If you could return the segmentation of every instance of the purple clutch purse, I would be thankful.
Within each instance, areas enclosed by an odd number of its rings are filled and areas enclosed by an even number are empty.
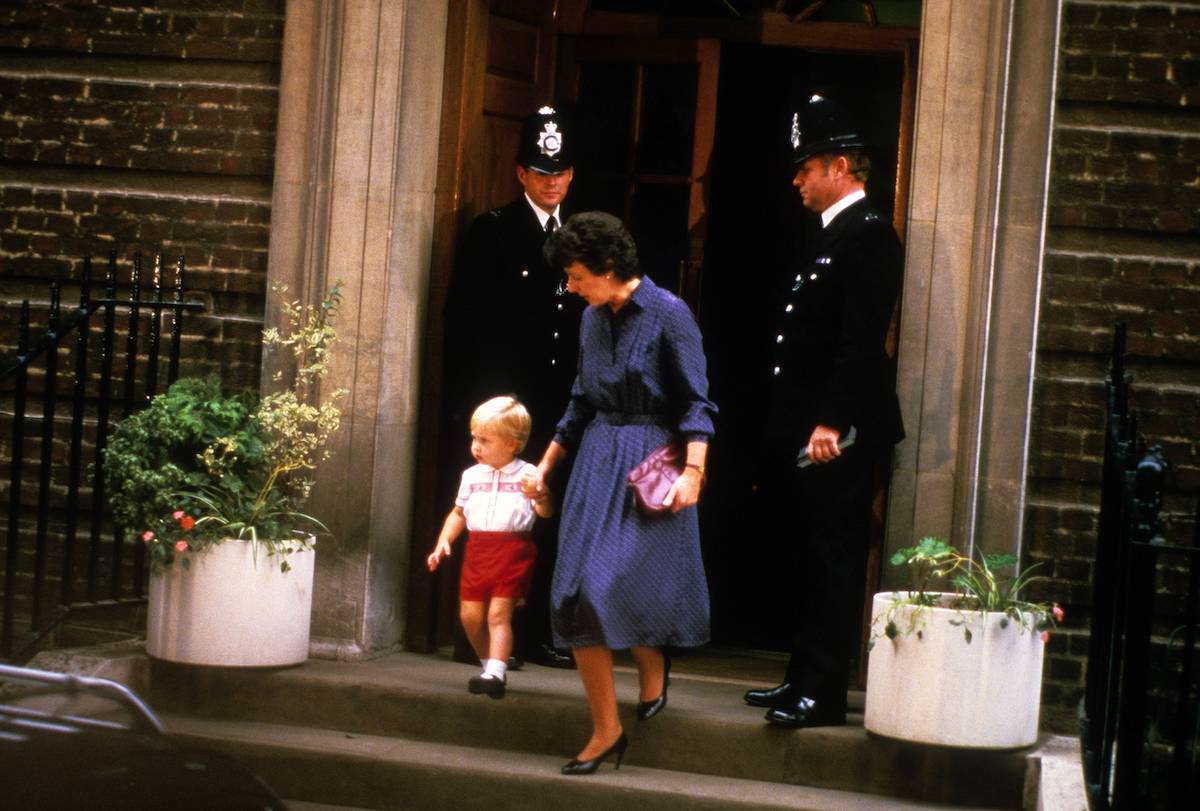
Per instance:
[[[662,503],[672,485],[683,472],[682,458],[678,446],[673,443],[657,448],[627,474],[627,482],[632,491],[640,509],[647,514],[652,515],[664,512],[667,508]]]

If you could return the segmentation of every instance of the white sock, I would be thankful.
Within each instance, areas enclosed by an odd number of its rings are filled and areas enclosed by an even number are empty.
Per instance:
[[[507,667],[507,661],[500,659],[486,659],[485,666],[482,676],[504,680]]]

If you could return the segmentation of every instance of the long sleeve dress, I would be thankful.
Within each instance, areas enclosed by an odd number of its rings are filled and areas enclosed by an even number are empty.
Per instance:
[[[696,508],[648,517],[640,512],[626,483],[626,474],[652,451],[672,440],[710,440],[716,406],[710,401],[700,332],[686,304],[645,277],[625,304],[616,314],[608,306],[588,307],[582,318],[578,373],[567,408],[554,439],[576,456],[562,504],[558,555],[551,591],[551,613],[555,644],[561,647],[695,646],[709,641],[709,597],[700,548]]]

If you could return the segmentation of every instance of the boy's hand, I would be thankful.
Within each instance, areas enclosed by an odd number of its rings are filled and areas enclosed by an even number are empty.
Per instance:
[[[436,546],[434,551],[427,557],[427,565],[430,572],[435,571],[443,557],[449,557],[451,554],[450,544],[444,541],[439,541]]]
[[[539,501],[545,497],[547,493],[543,478],[540,470],[536,472],[530,471],[523,476],[521,482],[521,490],[523,495],[535,501]]]

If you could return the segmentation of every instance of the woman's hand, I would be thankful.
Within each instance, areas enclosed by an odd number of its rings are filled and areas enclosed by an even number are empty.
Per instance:
[[[684,467],[683,472],[672,485],[664,500],[664,505],[668,507],[672,513],[677,513],[696,504],[703,484],[703,476],[695,467]]]

